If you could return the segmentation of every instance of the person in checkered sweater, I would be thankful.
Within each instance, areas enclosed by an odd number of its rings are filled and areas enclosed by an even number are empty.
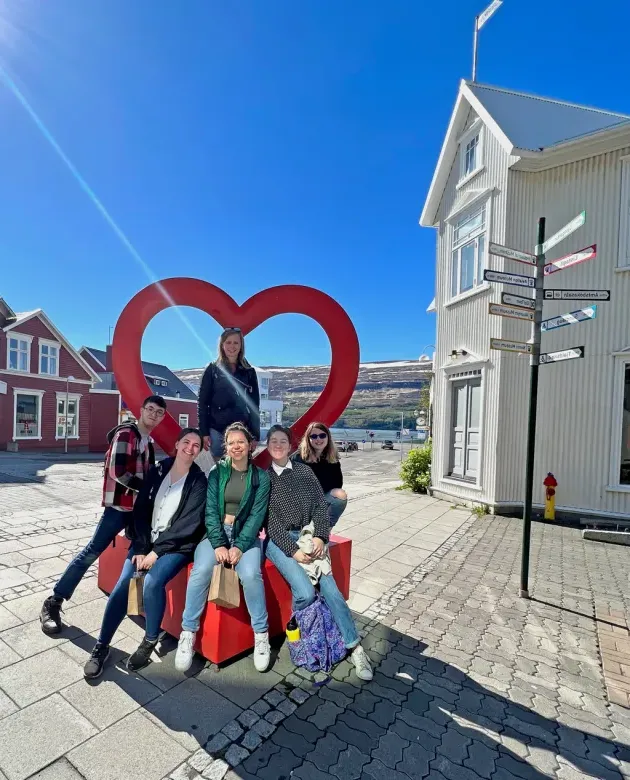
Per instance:
[[[63,601],[71,598],[75,589],[88,569],[104,551],[121,531],[128,528],[136,497],[150,468],[155,462],[155,453],[150,435],[152,431],[163,419],[166,409],[166,402],[161,396],[149,396],[143,403],[137,423],[128,422],[116,427],[108,435],[109,448],[104,461],[103,506],[104,510],[90,542],[71,562],[45,602],[40,613],[41,628],[45,634],[55,634],[61,631],[61,609]]]

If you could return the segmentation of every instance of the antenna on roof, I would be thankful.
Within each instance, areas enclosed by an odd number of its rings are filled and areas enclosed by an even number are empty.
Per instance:
[[[477,63],[478,41],[478,32],[482,27],[498,9],[502,4],[504,0],[494,0],[479,16],[475,17],[473,44],[473,56],[472,81],[475,82],[477,77]]]

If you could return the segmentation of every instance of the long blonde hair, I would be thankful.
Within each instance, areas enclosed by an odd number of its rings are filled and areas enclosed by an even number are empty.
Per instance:
[[[247,369],[252,367],[245,357],[245,346],[243,333],[240,329],[226,328],[220,336],[217,347],[218,355],[215,362],[220,364],[227,365],[229,362],[224,352],[223,345],[229,336],[238,334],[241,344],[236,363],[241,367]]]
[[[310,440],[310,436],[313,431],[318,430],[327,434],[328,439],[327,444],[321,455],[321,459],[329,463],[337,463],[339,459],[337,451],[330,429],[322,422],[312,422],[308,426],[299,446],[299,454],[303,461],[310,462],[318,460],[317,454],[311,444]]]

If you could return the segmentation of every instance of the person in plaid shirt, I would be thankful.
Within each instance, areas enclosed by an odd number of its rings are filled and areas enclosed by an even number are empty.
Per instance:
[[[88,569],[122,530],[127,528],[138,492],[149,469],[156,461],[150,433],[163,419],[166,409],[166,402],[162,397],[153,395],[145,399],[137,423],[128,422],[114,428],[108,435],[109,448],[104,461],[103,513],[90,542],[72,561],[54,588],[52,595],[45,600],[40,615],[41,628],[45,634],[55,634],[61,631],[61,609],[64,599],[70,599],[75,589]]]

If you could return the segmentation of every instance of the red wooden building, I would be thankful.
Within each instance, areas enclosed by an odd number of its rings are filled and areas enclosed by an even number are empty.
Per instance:
[[[127,409],[120,396],[111,368],[111,347],[104,351],[83,347],[76,351],[41,309],[16,314],[0,297],[0,450],[21,451],[29,450],[52,451],[84,451],[104,452],[107,448],[107,433],[124,419],[137,414],[139,410]],[[165,365],[142,362],[150,393],[165,397],[169,411],[182,427],[197,425],[197,405],[195,393],[177,378]]]
[[[100,377],[67,341],[41,309],[17,314],[0,298],[0,449],[17,451],[27,449],[60,450],[65,448],[67,415],[68,450],[89,450],[91,389]]]

